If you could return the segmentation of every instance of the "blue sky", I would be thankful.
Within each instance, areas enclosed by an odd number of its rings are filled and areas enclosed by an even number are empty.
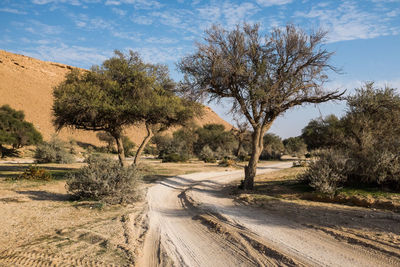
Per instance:
[[[143,0],[0,0],[0,49],[30,56],[44,60],[59,62],[85,68],[98,64],[112,55],[114,49],[125,51],[131,49],[139,52],[146,61],[167,64],[170,68],[172,77],[178,81],[181,77],[175,66],[181,57],[195,51],[194,41],[201,41],[205,30],[213,24],[219,24],[229,29],[244,21],[260,23],[262,32],[267,33],[274,27],[282,27],[289,22],[309,30],[321,28],[329,31],[326,48],[337,53],[332,58],[332,64],[342,69],[342,74],[330,75],[330,81],[326,86],[333,89],[346,89],[349,93],[366,81],[374,81],[379,85],[387,84],[400,89],[400,0],[372,0],[354,1],[324,0],[320,1],[302,0],[250,0],[246,1],[180,0],[173,1]],[[275,121],[271,131],[285,137],[298,135],[310,119],[334,113],[340,116],[346,108],[344,103],[328,103],[317,106],[308,106],[297,108],[286,113]],[[233,118],[229,112],[229,104],[222,105],[212,104],[209,105],[220,115],[229,121]]]

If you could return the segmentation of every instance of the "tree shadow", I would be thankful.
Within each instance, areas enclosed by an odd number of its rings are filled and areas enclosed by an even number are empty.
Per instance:
[[[31,190],[27,191],[16,191],[16,193],[21,194],[26,196],[32,200],[45,201],[60,201],[62,202],[71,200],[71,196],[68,194],[57,193],[40,190]]]

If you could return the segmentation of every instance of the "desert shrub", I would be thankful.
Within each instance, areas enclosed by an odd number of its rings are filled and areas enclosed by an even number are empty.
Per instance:
[[[140,196],[140,192],[139,187],[141,176],[135,167],[136,166],[122,167],[118,161],[108,158],[97,156],[92,156],[87,159],[87,166],[80,169],[77,172],[69,174],[66,187],[69,192],[79,199],[85,199],[100,200],[112,204],[125,204],[135,202]]]
[[[190,157],[189,156],[185,154],[180,154],[176,153],[172,152],[174,153],[168,153],[164,154],[163,153],[162,162],[184,162],[188,161]]]
[[[305,160],[296,160],[298,161],[294,161],[292,165],[294,167],[306,167],[308,166],[308,162]]]
[[[144,150],[144,154],[150,155],[154,155],[155,156],[159,154],[159,152],[156,146],[153,144],[148,143],[145,147]]]
[[[47,181],[52,180],[52,176],[49,172],[44,169],[37,166],[34,166],[30,165],[22,174],[17,177],[18,181],[20,179],[26,180],[30,180]]]
[[[285,151],[288,155],[292,155],[297,157],[301,157],[304,156],[307,151],[307,146],[301,136],[297,136],[299,137],[291,137],[284,140],[283,141]]]
[[[113,151],[114,150],[115,138],[111,136],[111,134],[107,132],[98,132],[96,135],[99,140],[106,143],[106,148],[109,153]]]
[[[232,159],[226,158],[224,158],[218,162],[218,165],[222,167],[230,167],[234,165],[235,165],[236,162]]]
[[[280,137],[276,135],[271,133],[267,133],[263,138],[264,142],[264,148],[260,156],[261,161],[262,160],[280,160],[282,155],[284,151],[284,146],[282,141]]]
[[[212,163],[216,162],[215,154],[213,150],[207,145],[205,145],[202,149],[199,156],[200,159],[207,163]]]
[[[400,96],[395,89],[387,87],[379,89],[375,87],[373,83],[368,83],[356,90],[354,95],[347,98],[348,112],[342,119],[346,135],[343,141],[344,146],[349,154],[351,168],[349,175],[349,179],[352,184],[375,185],[386,185],[395,190],[400,189],[400,126]]]
[[[65,148],[65,143],[59,139],[54,137],[48,142],[44,142],[37,146],[34,157],[38,163],[71,163],[75,160],[74,159],[73,155]]]
[[[126,136],[123,136],[122,139],[122,141],[124,149],[125,156],[134,156],[135,154],[135,152],[133,151],[136,146],[137,145]]]
[[[225,154],[233,155],[233,151],[236,150],[238,145],[234,134],[230,131],[226,131],[224,126],[220,124],[205,124],[202,128],[198,128],[196,131],[198,137],[194,145],[194,151],[197,156],[199,156],[204,146],[208,145],[212,150],[216,152],[217,150],[224,151]]]
[[[334,150],[321,150],[318,155],[317,159],[309,163],[309,169],[299,178],[306,182],[317,191],[322,193],[333,194],[337,189],[337,188],[345,183],[347,179],[347,164],[348,158],[341,152]]]

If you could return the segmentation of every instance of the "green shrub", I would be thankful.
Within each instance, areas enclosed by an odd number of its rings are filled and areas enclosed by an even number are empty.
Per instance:
[[[216,161],[215,154],[212,150],[208,145],[205,145],[202,149],[199,156],[200,159],[207,163],[215,163]]]
[[[303,174],[299,178],[309,183],[309,185],[319,192],[323,193],[332,194],[336,192],[338,186],[343,185],[347,180],[347,157],[339,151],[333,150],[320,150],[317,160],[310,162],[308,170]]]
[[[72,154],[65,148],[65,143],[59,139],[55,138],[51,138],[50,142],[44,142],[41,144],[37,146],[34,157],[38,163],[70,163],[74,162],[74,158]]]
[[[173,153],[163,154],[162,162],[184,162],[188,161],[189,158],[190,157],[184,154]]]
[[[49,172],[44,169],[37,166],[34,166],[30,165],[22,174],[17,177],[18,181],[19,179],[28,180],[32,180],[47,181],[52,180],[52,176]]]
[[[123,136],[122,139],[122,141],[124,149],[125,156],[130,157],[135,155],[135,152],[133,151],[136,146],[137,145],[126,136]]]
[[[126,167],[121,167],[119,161],[108,158],[97,156],[90,156],[87,160],[87,165],[76,172],[68,174],[67,190],[79,199],[85,199],[100,200],[112,204],[125,204],[135,202],[140,196],[139,183],[141,176],[138,171],[134,166]]]

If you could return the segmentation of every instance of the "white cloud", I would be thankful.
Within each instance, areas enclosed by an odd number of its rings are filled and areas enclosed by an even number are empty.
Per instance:
[[[153,23],[153,19],[151,17],[147,16],[137,16],[135,15],[131,17],[131,19],[134,23],[144,25],[151,25]]]
[[[256,1],[258,4],[266,7],[276,5],[285,5],[290,3],[294,0],[256,0]]]
[[[168,44],[170,44],[177,43],[178,41],[178,40],[170,38],[160,37],[162,38],[156,37],[152,37],[145,39],[145,42],[150,43]]]
[[[79,67],[88,68],[95,64],[100,64],[106,59],[112,55],[112,52],[106,53],[108,52],[101,51],[95,48],[91,48],[79,46],[69,46],[62,43],[57,46],[53,46],[43,45],[38,47],[27,49],[22,51],[25,55],[41,59],[41,60],[52,61]]]
[[[386,21],[387,17],[381,15],[383,14],[369,12],[365,10],[361,10],[356,4],[355,2],[345,1],[335,9],[324,7],[314,7],[308,12],[296,12],[294,16],[308,19],[310,24],[310,20],[316,22],[321,27],[329,31],[328,42],[334,42],[348,40],[374,38],[380,36],[396,34],[399,30],[391,26],[390,27]]]
[[[42,5],[53,3],[53,4],[62,3],[66,3],[72,5],[78,6],[82,4],[81,3],[79,0],[32,0],[32,2],[33,4]]]
[[[135,48],[131,49],[131,50],[139,52],[139,53],[145,62],[160,63],[176,62],[179,59],[184,55],[184,48],[182,47],[162,47],[156,46],[158,47],[147,47]]]
[[[89,17],[85,14],[79,14],[77,15],[73,14],[69,14],[73,21],[77,27],[86,29],[87,30],[98,30],[100,29],[113,31],[115,26],[115,23],[111,21],[106,20],[100,17],[92,18]]]
[[[30,20],[26,23],[20,23],[16,25],[26,28],[24,29],[32,34],[44,36],[49,35],[56,35],[62,32],[63,28],[59,26],[54,26],[45,24],[40,22],[36,20]]]
[[[141,42],[141,35],[135,32],[127,32],[117,31],[113,31],[111,34],[115,37],[119,38],[133,41],[137,42]]]
[[[27,12],[18,10],[17,9],[9,8],[0,8],[0,12],[4,12],[8,13],[19,14],[23,15],[27,14]]]
[[[118,6],[122,4],[129,4],[133,5],[135,9],[158,9],[162,7],[163,6],[160,2],[153,0],[107,0],[105,3],[105,5],[116,5]]]
[[[112,8],[112,11],[116,14],[120,16],[125,16],[127,12],[127,11],[122,9],[116,8]]]

